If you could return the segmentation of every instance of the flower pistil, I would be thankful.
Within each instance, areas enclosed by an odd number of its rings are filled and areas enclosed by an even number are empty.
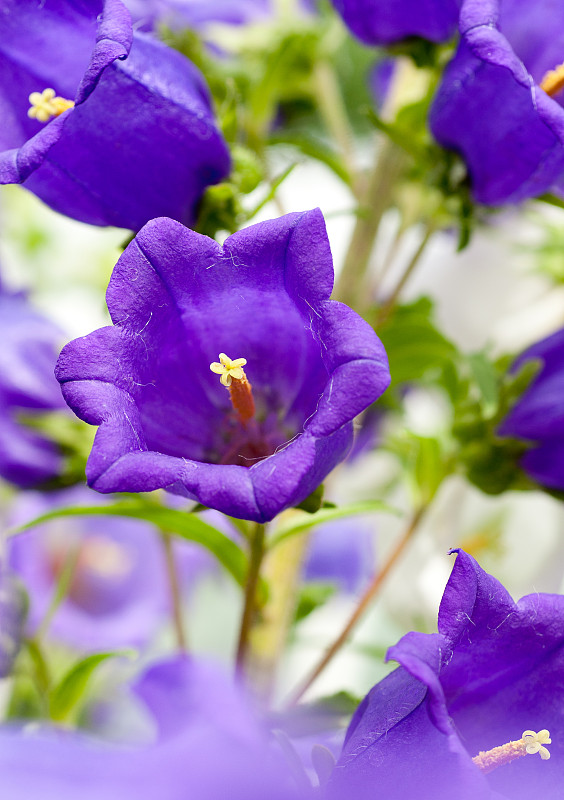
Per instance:
[[[548,95],[552,97],[559,93],[564,87],[564,62],[546,73],[543,78],[540,84],[540,88],[544,90]]]
[[[73,101],[57,96],[54,88],[47,88],[40,92],[32,92],[29,96],[29,101],[31,106],[28,110],[28,117],[37,119],[40,122],[47,122],[53,117],[58,116],[68,109],[75,105]]]
[[[243,368],[248,362],[243,358],[232,360],[224,353],[219,353],[219,362],[213,362],[209,365],[211,371],[221,376],[220,380],[223,385],[229,389],[231,402],[243,425],[248,422],[255,416],[255,406],[252,391],[252,386],[247,378]]]
[[[549,760],[550,752],[544,745],[551,743],[550,735],[548,730],[544,729],[537,733],[531,730],[524,731],[520,740],[512,741],[487,751],[482,751],[472,760],[482,772],[487,773],[514,760],[527,754],[539,753],[542,760]]]

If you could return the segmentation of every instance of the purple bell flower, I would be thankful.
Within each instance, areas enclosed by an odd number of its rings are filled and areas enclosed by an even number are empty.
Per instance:
[[[307,581],[316,581],[335,584],[342,592],[353,594],[361,588],[373,573],[375,562],[373,528],[369,521],[354,517],[326,523],[317,527],[312,535],[304,568],[304,576]]]
[[[387,655],[402,665],[372,689],[353,716],[341,755],[331,779],[329,800],[354,797],[360,800],[373,799],[375,791],[391,800],[529,800],[533,796],[555,799],[561,795],[563,778],[564,736],[564,596],[534,593],[515,603],[501,584],[482,570],[472,557],[460,550],[440,605],[437,634],[408,633]]]
[[[382,45],[391,44],[413,36],[420,37],[438,43],[448,40],[455,33],[461,0],[332,0],[333,4],[342,17],[345,23],[360,40],[370,45]]]
[[[535,445],[526,453],[521,462],[522,467],[534,480],[543,485],[560,491],[564,491],[564,328],[532,346],[518,358],[512,369],[517,369],[531,359],[541,360],[542,367],[531,384],[500,426],[499,434],[529,441]]]
[[[437,140],[444,146],[460,153],[466,161],[475,199],[484,204],[493,205],[524,200],[557,187],[564,170],[564,66],[564,4],[554,0],[502,0],[464,0],[460,20],[461,41],[454,57],[445,72],[431,111],[431,128]]]
[[[68,344],[63,350],[56,370],[66,400],[81,419],[100,426],[87,466],[88,483],[99,492],[170,489],[230,515],[263,522],[306,498],[347,453],[352,441],[352,419],[381,395],[390,381],[385,351],[372,329],[351,309],[329,299],[333,282],[332,258],[322,215],[317,209],[254,225],[229,237],[223,246],[168,219],[154,220],[144,227],[119,260],[108,287],[107,303],[114,324]]]
[[[139,681],[135,690],[157,727],[156,741],[138,746],[107,744],[75,733],[47,731],[21,734],[17,729],[0,731],[0,767],[5,795],[12,800],[76,800],[78,791],[81,800],[183,800],[190,798],[205,800],[294,800],[299,796],[289,771],[276,752],[271,749],[265,733],[232,682],[213,665],[183,658],[155,665]]]
[[[8,561],[13,571],[18,574],[28,589],[30,600],[28,627],[33,634],[45,617],[63,569],[73,569],[68,591],[50,622],[49,635],[79,649],[106,649],[127,646],[144,647],[170,614],[170,593],[163,550],[157,529],[142,521],[117,517],[94,516],[58,519],[30,529],[9,540]],[[18,498],[10,522],[15,526],[59,507],[102,505],[100,496],[86,487],[75,487],[48,495],[27,493]],[[208,563],[205,553],[179,542],[175,549],[182,584],[187,585]]]
[[[62,467],[62,459],[55,445],[42,437],[18,421],[18,414],[32,415],[45,411],[64,409],[64,405],[53,373],[56,357],[63,334],[49,321],[33,309],[23,293],[10,292],[0,283],[0,409],[0,477],[22,488],[29,488],[56,476]]]
[[[206,187],[221,180],[229,171],[229,155],[224,141],[215,124],[206,85],[198,70],[182,55],[144,34],[132,34],[130,15],[118,0],[88,0],[72,5],[64,0],[5,0],[0,17],[0,96],[4,112],[0,141],[0,183],[21,183],[54,209],[73,218],[96,225],[111,225],[138,230],[148,219],[165,214],[191,225],[201,196]]]

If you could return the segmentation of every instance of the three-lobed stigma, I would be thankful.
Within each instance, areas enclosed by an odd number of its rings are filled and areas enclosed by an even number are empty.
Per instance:
[[[54,88],[47,88],[40,92],[32,92],[29,96],[29,101],[31,105],[27,112],[29,117],[36,119],[40,122],[47,122],[53,117],[58,116],[68,109],[74,106],[74,101],[68,100],[56,95]]]
[[[246,358],[231,359],[224,353],[219,353],[219,362],[211,362],[210,371],[220,375],[220,382],[229,389],[231,402],[241,422],[245,425],[255,416],[255,407],[251,384],[248,380],[243,368],[247,363]]]
[[[547,72],[542,79],[539,85],[549,96],[553,96],[559,93],[564,87],[564,63],[555,67],[554,69]]]
[[[487,751],[482,751],[472,759],[474,763],[482,772],[487,773],[516,759],[526,755],[540,753],[541,759],[548,760],[551,754],[545,745],[551,743],[550,735],[548,730],[544,729],[538,732],[530,730],[524,731],[520,740],[512,741]]]

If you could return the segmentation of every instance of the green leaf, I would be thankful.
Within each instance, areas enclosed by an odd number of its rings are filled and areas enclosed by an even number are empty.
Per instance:
[[[136,654],[132,651],[119,651],[92,654],[80,660],[72,666],[59,683],[52,691],[50,697],[50,717],[56,721],[63,721],[68,719],[84,695],[93,674],[100,664],[112,657],[121,656],[131,656]]]
[[[499,385],[498,376],[494,365],[487,357],[484,353],[478,353],[468,356],[468,361],[471,371],[481,395],[483,411],[486,418],[493,416],[497,410],[499,402]]]
[[[335,594],[337,588],[336,584],[324,582],[308,582],[301,587],[298,598],[294,619],[296,623],[301,621],[310,614],[317,608],[324,604]]]
[[[315,513],[322,507],[323,502],[324,488],[323,484],[320,484],[311,494],[296,507],[297,509],[305,511],[310,514]]]
[[[77,507],[58,509],[43,515],[9,532],[11,536],[35,526],[51,520],[69,516],[113,516],[134,518],[150,522],[163,532],[172,533],[184,539],[201,545],[213,554],[239,585],[245,586],[247,570],[247,558],[239,546],[224,534],[199,518],[196,514],[168,508],[139,497],[132,500],[128,500],[105,506]]]
[[[432,303],[425,297],[411,304],[397,307],[377,331],[388,355],[393,386],[422,379],[431,369],[444,369],[457,358],[457,348],[438,331],[432,320]]]
[[[320,524],[334,520],[351,516],[379,511],[401,516],[400,511],[379,500],[366,501],[335,508],[322,508],[314,514],[304,513],[292,517],[291,521],[279,527],[269,543],[269,549],[273,548],[289,537],[302,533]]]

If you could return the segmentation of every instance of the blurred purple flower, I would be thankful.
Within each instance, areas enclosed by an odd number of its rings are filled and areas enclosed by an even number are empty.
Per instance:
[[[448,40],[455,33],[461,0],[332,0],[333,4],[342,17],[345,23],[360,40],[370,45],[380,45],[391,44],[413,36],[417,36],[437,43]]]
[[[83,420],[100,426],[87,467],[88,483],[98,491],[146,491],[166,487],[233,516],[264,522],[308,496],[351,448],[353,418],[382,394],[390,381],[385,351],[371,328],[351,309],[329,299],[333,282],[332,260],[323,218],[317,209],[254,225],[228,238],[223,246],[168,219],[150,222],[124,252],[115,269],[106,296],[114,324],[68,344],[62,352],[56,372],[68,403]],[[230,394],[209,365],[227,350],[233,357],[246,359],[256,407],[245,420],[230,404]]]
[[[236,25],[244,24],[264,17],[271,13],[271,0],[123,0],[130,12],[135,26],[139,24],[145,29],[151,30],[161,22],[174,28],[188,27],[197,30],[204,28],[211,23],[220,23]]]
[[[65,568],[73,570],[68,591],[53,618],[48,629],[54,637],[78,648],[99,649],[128,646],[144,646],[152,637],[169,612],[170,596],[163,550],[156,529],[142,521],[113,517],[84,516],[53,520],[13,537],[10,541],[8,555],[10,565],[26,585],[30,596],[29,627],[33,632],[44,618],[52,601],[59,578]],[[100,496],[85,487],[76,488],[48,495],[26,494],[19,497],[10,522],[15,526],[55,509],[71,506],[89,506],[101,504]],[[208,563],[205,554],[194,548],[183,549],[181,545],[176,549],[182,582],[187,586]]]
[[[18,421],[18,414],[34,415],[43,411],[63,409],[64,403],[53,374],[59,344],[63,338],[61,331],[32,307],[23,293],[14,293],[7,290],[0,281],[0,406],[0,477],[22,488],[32,487],[57,475],[62,466],[62,458],[54,445]]]
[[[304,577],[309,581],[334,582],[342,592],[353,593],[360,589],[374,571],[374,553],[373,528],[367,520],[352,517],[344,520],[337,520],[323,524],[317,527],[311,539],[305,564]]]
[[[27,610],[27,601],[23,588],[20,583],[4,564],[0,564],[0,679],[7,677],[10,673],[15,659],[18,653],[22,639]]]
[[[180,658],[153,666],[142,678],[135,689],[157,724],[158,735],[155,743],[128,747],[104,744],[74,733],[48,732],[23,734],[16,730],[7,730],[0,734],[0,766],[4,791],[11,800],[76,800],[77,792],[82,800],[179,800],[194,798],[201,800],[293,800],[299,796],[288,770],[270,747],[266,735],[232,683],[213,665]]]
[[[399,662],[402,666],[376,685],[362,702],[351,722],[343,750],[330,782],[329,800],[354,797],[358,800],[372,800],[375,789],[389,800],[527,800],[534,796],[555,799],[560,797],[563,777],[564,733],[564,596],[534,593],[515,603],[500,583],[482,570],[472,557],[460,550],[440,605],[438,634],[409,633],[388,651],[388,658]],[[480,753],[520,739],[524,731],[550,730],[552,760],[544,761],[537,755],[525,755],[486,774],[471,761]]]
[[[557,185],[564,169],[564,116],[562,86],[556,75],[547,82],[546,75],[560,66],[564,59],[564,3],[553,0],[502,0],[465,0],[461,9],[460,27],[462,38],[454,58],[446,69],[431,112],[431,129],[441,144],[460,153],[466,161],[471,178],[474,197],[480,202],[492,205],[518,201],[541,194]]]
[[[138,230],[147,220],[164,214],[191,224],[204,188],[222,179],[229,170],[229,152],[214,122],[208,92],[201,74],[185,57],[144,34],[132,34],[130,15],[118,0],[85,0],[78,5],[58,0],[40,3],[35,0],[5,0],[0,17],[0,57],[1,97],[4,116],[0,142],[0,183],[22,183],[54,209],[73,218],[96,225],[111,225]],[[45,113],[36,111],[37,118],[28,117],[29,95],[52,89],[55,99],[35,98],[39,108],[47,104]],[[67,99],[73,106],[61,113]]]
[[[542,367],[531,384],[503,422],[499,430],[500,435],[527,440],[535,444],[522,459],[521,464],[525,471],[540,484],[564,492],[564,328],[556,333],[532,346],[517,359],[511,370],[516,370],[529,360],[536,359],[541,361]]]

